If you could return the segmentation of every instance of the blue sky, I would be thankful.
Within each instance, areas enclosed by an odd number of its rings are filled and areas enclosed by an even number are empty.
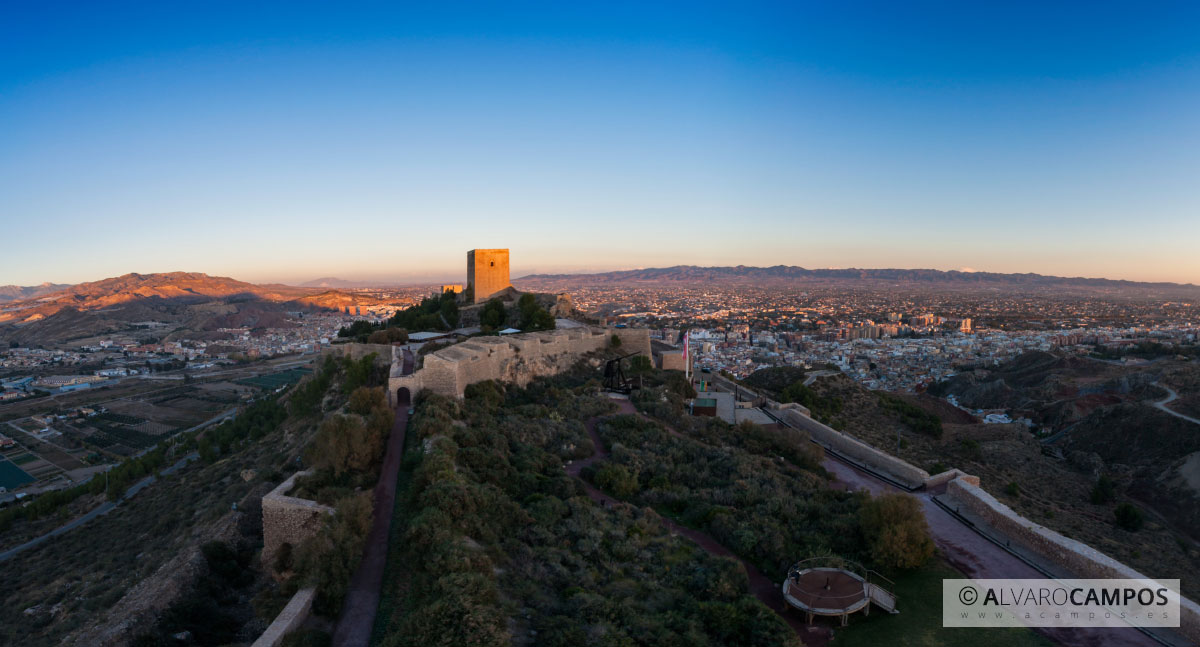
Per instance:
[[[129,272],[200,271],[251,280],[298,282],[322,276],[403,282],[460,278],[469,247],[511,247],[514,276],[536,271],[576,271],[689,264],[959,268],[1200,283],[1200,3],[855,3],[438,3],[438,7],[339,3],[78,3],[0,4],[0,283],[81,282]]]

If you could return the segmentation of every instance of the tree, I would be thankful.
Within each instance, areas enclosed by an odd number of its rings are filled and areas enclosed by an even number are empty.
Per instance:
[[[618,348],[622,345],[622,341],[618,334],[614,333],[610,340],[610,345],[614,348]]]
[[[482,309],[480,315],[481,326],[484,330],[493,331],[500,329],[505,323],[507,315],[503,302],[498,299],[490,299]]]
[[[933,554],[934,545],[918,499],[905,494],[886,494],[865,501],[860,509],[860,523],[872,559],[882,566],[906,569],[919,567]]]
[[[459,325],[460,315],[454,292],[446,291],[441,298],[440,311],[441,317],[449,327],[454,328]]]

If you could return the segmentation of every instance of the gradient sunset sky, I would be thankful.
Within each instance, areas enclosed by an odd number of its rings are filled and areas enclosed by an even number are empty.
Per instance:
[[[1200,283],[1200,3],[841,2],[797,3],[448,2],[406,6],[292,2],[278,3],[159,2],[138,3],[6,2],[0,8],[0,284],[89,281],[130,272],[197,271],[255,281],[300,282],[324,276],[410,283],[463,277],[467,248],[511,247],[514,273],[605,270],[680,264],[963,269]]]

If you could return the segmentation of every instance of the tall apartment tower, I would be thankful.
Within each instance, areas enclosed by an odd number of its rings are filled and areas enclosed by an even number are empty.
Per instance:
[[[474,303],[484,302],[493,295],[511,286],[509,274],[509,249],[475,249],[467,252],[467,280],[469,288],[473,289]]]

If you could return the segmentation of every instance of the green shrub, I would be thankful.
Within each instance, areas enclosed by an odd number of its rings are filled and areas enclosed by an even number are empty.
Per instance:
[[[1115,485],[1111,478],[1102,474],[1098,479],[1096,485],[1092,488],[1089,498],[1090,502],[1094,504],[1101,505],[1112,502],[1115,498]]]
[[[868,542],[870,554],[873,561],[884,567],[908,569],[919,567],[933,555],[934,545],[919,500],[907,494],[885,494],[865,501],[860,510],[860,521],[863,534]]]
[[[1114,511],[1117,526],[1123,529],[1131,532],[1135,532],[1141,529],[1144,524],[1144,515],[1141,510],[1128,502],[1125,502],[1117,505]]]

